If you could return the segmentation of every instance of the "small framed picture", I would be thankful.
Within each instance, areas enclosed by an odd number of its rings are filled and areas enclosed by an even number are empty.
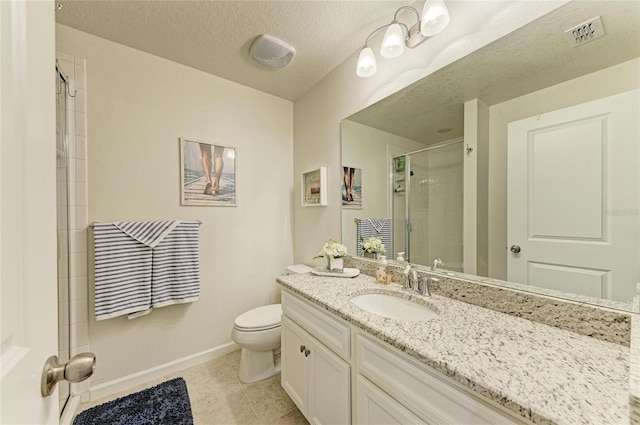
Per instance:
[[[302,174],[302,206],[327,206],[327,185],[326,180],[327,178],[326,167],[320,167],[319,169],[313,170]]]
[[[180,138],[181,166],[181,204],[189,206],[237,206],[237,148],[211,143],[203,141],[185,138]]]
[[[362,209],[362,169],[353,167],[343,166],[343,173],[341,176],[342,209]]]

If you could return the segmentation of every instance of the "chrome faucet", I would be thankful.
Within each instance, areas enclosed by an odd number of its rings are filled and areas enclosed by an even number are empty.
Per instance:
[[[443,261],[439,258],[435,258],[431,267],[431,271],[436,271],[437,267],[440,267],[444,265]]]
[[[431,296],[431,294],[429,288],[429,284],[431,283],[435,283],[439,282],[439,279],[431,277],[424,277],[422,283],[418,288],[418,292],[425,296]]]
[[[417,270],[414,265],[408,264],[405,268],[403,273],[404,275],[404,282],[403,289],[408,290],[415,290],[418,286],[418,277]]]
[[[428,286],[430,282],[438,282],[439,280],[434,278],[428,277],[423,278],[422,283],[419,278],[417,269],[413,266],[409,264],[403,272],[405,276],[403,289],[413,291],[421,294],[427,296],[431,296]]]
[[[417,271],[417,269],[415,267],[411,269],[411,277],[410,281],[411,286],[414,291],[418,291],[419,285],[419,279]]]
[[[408,290],[409,290],[413,289],[410,274],[412,274],[416,273],[415,268],[410,264],[408,264],[405,268],[403,272],[404,276],[404,282],[403,289]]]

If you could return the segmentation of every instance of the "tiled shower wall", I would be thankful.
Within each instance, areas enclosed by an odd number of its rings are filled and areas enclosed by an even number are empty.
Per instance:
[[[89,351],[88,328],[88,308],[89,298],[88,294],[87,251],[87,189],[86,144],[85,60],[57,51],[58,66],[69,79],[69,92],[76,97],[67,96],[67,122],[69,166],[68,175],[69,195],[69,238],[70,252],[68,276],[68,292],[64,289],[66,285],[59,285],[59,298],[60,308],[69,307],[69,324],[60,322],[59,334],[70,333],[70,358],[76,354]],[[73,394],[81,396],[81,401],[89,401],[89,380],[72,385],[71,390]]]

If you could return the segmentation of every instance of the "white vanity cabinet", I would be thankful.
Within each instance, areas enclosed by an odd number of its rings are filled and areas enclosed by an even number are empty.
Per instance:
[[[296,297],[283,292],[282,302],[283,306],[281,360],[282,368],[281,372],[282,386],[311,424],[351,424],[351,368],[348,362],[350,350],[350,326]]]
[[[362,331],[355,331],[355,362],[357,366],[356,391],[357,406],[355,422],[359,424],[378,423],[396,423],[461,424],[481,424],[502,425],[525,424],[530,423],[494,403],[481,399],[459,384],[451,381],[449,378],[394,348],[370,336]]]
[[[479,424],[506,425],[531,423],[500,406],[473,393],[465,387],[410,356],[298,296],[283,290],[282,297],[283,312],[282,327],[282,386],[312,424],[462,424],[474,425]]]
[[[356,376],[356,403],[355,424],[422,424],[425,422],[415,415],[379,388],[366,379],[361,375]]]

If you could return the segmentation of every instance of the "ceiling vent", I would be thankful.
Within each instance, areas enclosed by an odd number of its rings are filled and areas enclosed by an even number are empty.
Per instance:
[[[577,26],[565,31],[565,33],[569,39],[572,46],[574,47],[579,46],[597,38],[601,37],[605,34],[600,17],[599,16]]]
[[[264,34],[262,34],[255,39],[250,48],[250,58],[259,64],[271,69],[281,69],[287,66],[293,59],[296,52],[293,47],[274,37]]]

